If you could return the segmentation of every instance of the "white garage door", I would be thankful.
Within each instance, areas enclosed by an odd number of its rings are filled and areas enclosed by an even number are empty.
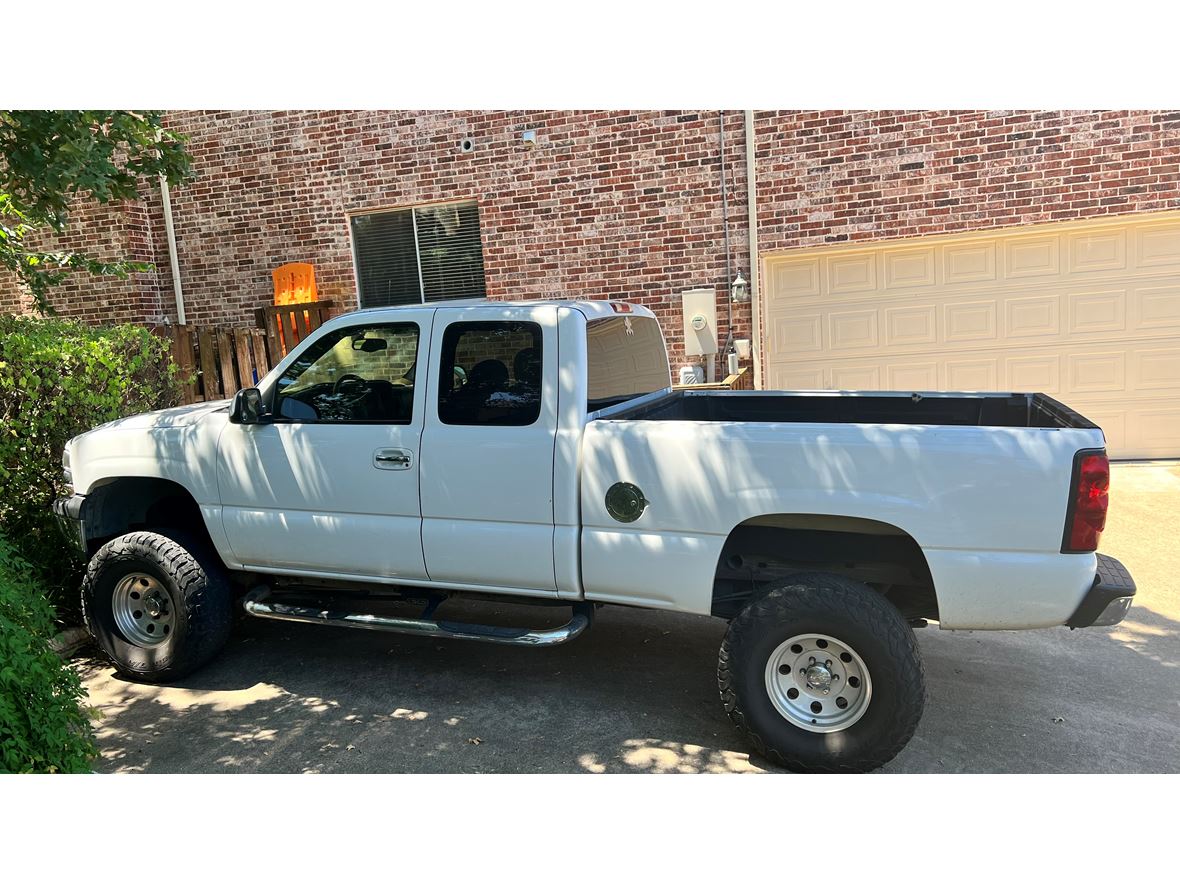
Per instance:
[[[1168,212],[1076,223],[999,229],[981,233],[790,251],[765,256],[765,387],[776,389],[982,390],[1049,393],[1103,427],[1112,458],[1180,457],[1180,213]]]

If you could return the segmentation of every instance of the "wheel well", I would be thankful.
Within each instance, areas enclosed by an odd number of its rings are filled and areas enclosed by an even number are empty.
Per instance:
[[[107,481],[92,489],[87,496],[83,512],[89,555],[109,540],[134,530],[178,529],[207,541],[211,550],[215,550],[196,501],[184,486],[169,480],[146,477],[122,477]]]
[[[906,618],[938,618],[937,600],[930,571],[922,550],[913,537],[892,524],[860,518],[801,514],[771,514],[750,519],[733,528],[722,550],[716,567],[711,614],[732,619],[750,600],[770,584],[795,574],[818,572],[847,576],[872,587],[894,603]]]

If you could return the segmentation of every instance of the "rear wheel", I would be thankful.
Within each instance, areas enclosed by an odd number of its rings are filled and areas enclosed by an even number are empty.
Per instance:
[[[718,676],[722,699],[728,714],[759,754],[788,769],[804,772],[868,771],[887,763],[905,746],[916,728],[925,702],[925,679],[920,653],[910,627],[890,603],[863,584],[838,576],[817,574],[791,577],[751,603],[731,623],[720,652]]]
[[[232,592],[220,563],[212,552],[195,540],[143,531],[126,534],[104,545],[90,561],[82,590],[82,608],[87,627],[104,653],[123,676],[144,682],[175,681],[206,663],[223,647],[230,633],[232,618]]]

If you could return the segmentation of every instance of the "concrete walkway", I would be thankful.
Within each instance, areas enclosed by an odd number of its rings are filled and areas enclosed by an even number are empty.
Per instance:
[[[86,685],[105,717],[97,729],[102,749],[99,771],[202,772],[747,772],[771,769],[763,760],[752,759],[721,708],[715,684],[716,653],[726,625],[708,618],[606,608],[589,634],[568,646],[538,651],[246,620],[217,661],[178,685],[154,688],[118,680],[107,667],[87,665]],[[923,721],[911,743],[886,770],[910,772],[1180,772],[1180,543],[1180,464],[1115,465],[1111,514],[1101,549],[1123,560],[1140,585],[1137,601],[1125,623],[1113,629],[1014,633],[950,633],[931,628],[918,632],[926,663],[930,694]]]

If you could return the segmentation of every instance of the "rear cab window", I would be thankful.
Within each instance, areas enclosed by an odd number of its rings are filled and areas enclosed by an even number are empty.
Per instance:
[[[670,387],[671,379],[668,358],[658,322],[654,317],[628,315],[589,320],[587,324],[587,362],[588,384],[587,411],[591,412]]]

